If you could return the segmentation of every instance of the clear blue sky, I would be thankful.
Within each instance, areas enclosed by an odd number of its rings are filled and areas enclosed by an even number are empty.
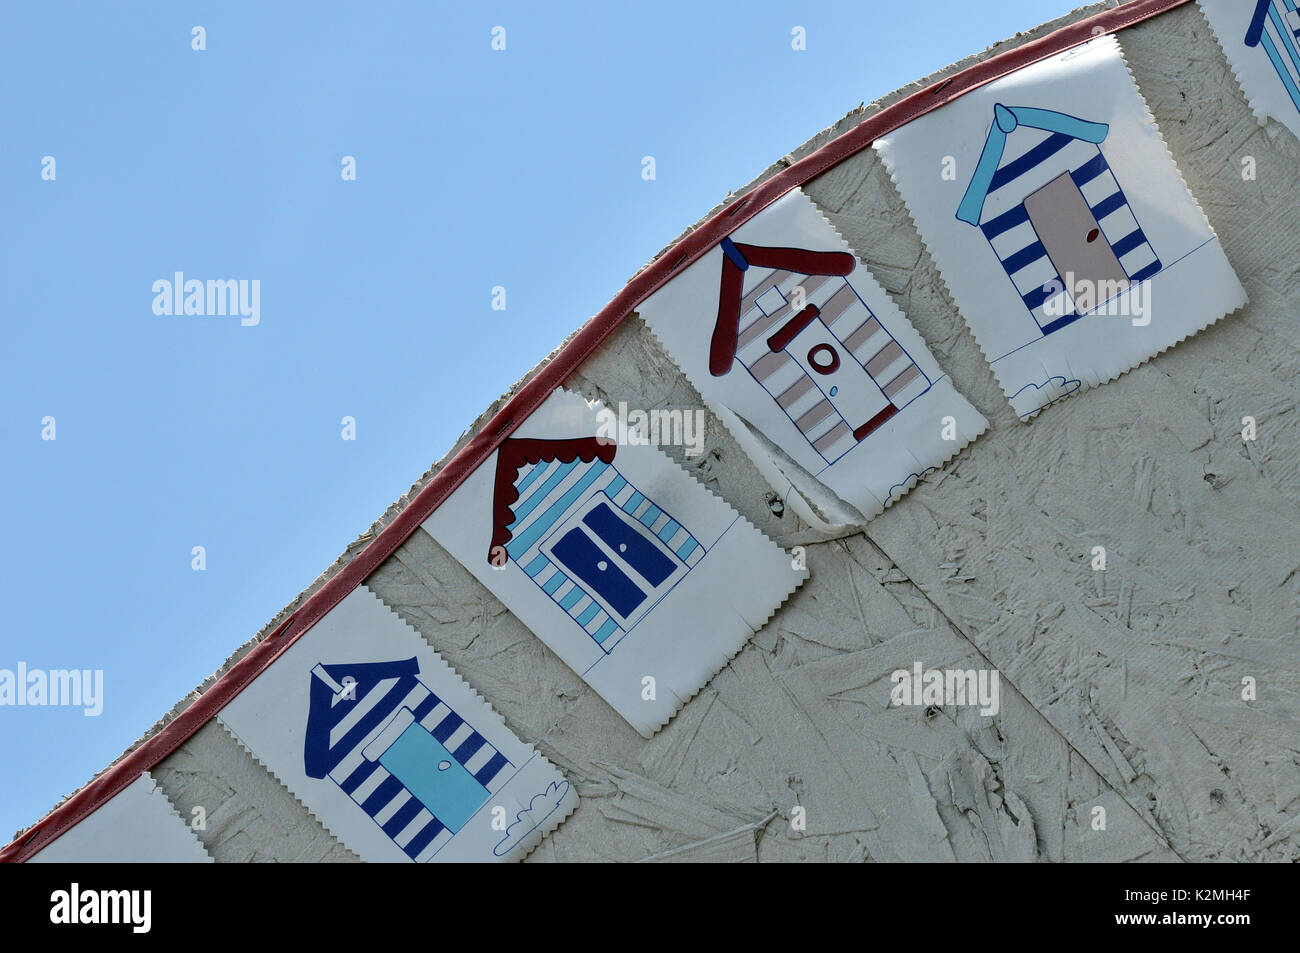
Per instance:
[[[726,194],[857,105],[1071,8],[1071,0],[933,0],[925,8],[892,2],[696,3],[440,3],[31,3],[7,8],[0,37],[2,249],[6,292],[0,483],[7,506],[0,668],[103,669],[105,710],[0,707],[0,844],[90,779],[306,586],[449,446],[486,405],[607,302],[643,263]],[[179,271],[188,278],[260,280],[260,325],[244,328],[237,317],[154,315],[152,283]],[[494,285],[507,288],[507,310],[490,309]],[[192,546],[206,547],[206,571],[191,570]],[[356,181],[340,178],[342,156],[356,157]],[[806,28],[807,51],[791,50],[792,27]],[[343,416],[356,418],[356,441],[340,439]],[[491,50],[491,30],[506,27],[506,51]],[[206,28],[206,51],[191,49],[194,25]],[[656,181],[641,179],[644,155],[656,158]],[[56,440],[41,440],[43,417],[56,418]],[[55,180],[42,180],[42,157],[55,157]]]

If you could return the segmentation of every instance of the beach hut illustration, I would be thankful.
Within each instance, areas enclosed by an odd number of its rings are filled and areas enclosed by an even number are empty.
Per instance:
[[[1046,109],[997,105],[987,140],[956,217],[980,228],[1044,336],[1081,318],[1068,291],[1085,283],[1097,290],[1094,306],[1126,288],[1157,274],[1163,266],[1138,222],[1101,148],[1110,127]]]
[[[709,365],[712,376],[730,374],[737,359],[785,413],[826,464],[832,464],[933,384],[846,279],[857,265],[853,254],[745,244],[726,239],[721,242],[723,257],[717,318],[711,338]]]
[[[426,862],[444,846],[512,775],[510,762],[420,681],[418,659],[412,658],[387,662],[317,664],[311,671],[310,698],[304,746],[304,768],[308,777],[333,780],[413,861]]]
[[[1267,55],[1296,108],[1300,112],[1300,11],[1295,0],[1257,0],[1244,41],[1248,48],[1262,48]]]
[[[706,550],[686,528],[624,478],[614,465],[616,444],[595,437],[561,440],[516,438],[504,440],[498,452],[489,561],[503,571],[513,562],[607,654],[706,556]]]

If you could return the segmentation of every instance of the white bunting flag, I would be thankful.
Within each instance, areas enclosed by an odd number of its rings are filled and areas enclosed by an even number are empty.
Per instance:
[[[619,443],[616,414],[567,391],[557,390],[424,522],[424,528],[644,736],[650,737],[734,655],[808,575],[799,561],[779,549],[723,501],[702,487],[659,450],[635,441]]]
[[[1261,119],[1270,117],[1282,123],[1296,136],[1300,138],[1300,12],[1296,0],[1199,0],[1201,8],[1210,24],[1254,113]]]
[[[212,863],[211,858],[186,819],[181,817],[152,777],[146,771],[121,791],[29,859],[28,863]]]
[[[220,712],[219,722],[281,781],[336,838],[367,862],[401,862],[517,860],[525,855],[577,806],[576,790],[547,760],[513,734],[498,715],[420,637],[364,586],[347,596]]]
[[[874,146],[884,159],[947,286],[1017,413],[1023,420],[1082,388],[1103,384],[1246,304],[1246,296],[1203,212],[1186,187],[1112,37],[1103,37],[1025,68],[975,90],[879,139]]]
[[[985,430],[988,422],[955,389],[910,323],[811,200],[797,189],[764,210],[645,301],[637,311],[707,402],[724,418],[754,429],[779,449],[786,459],[774,461],[798,488],[807,477],[815,478],[869,519],[903,495],[923,475],[939,467]],[[753,452],[757,445],[737,435]]]

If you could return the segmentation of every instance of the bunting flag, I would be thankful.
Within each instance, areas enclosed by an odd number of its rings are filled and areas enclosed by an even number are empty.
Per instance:
[[[906,318],[808,197],[797,189],[760,213],[644,302],[637,311],[710,406],[724,418],[758,431],[786,456],[775,463],[798,486],[813,477],[869,518],[899,498],[924,474],[939,467],[987,428],[987,422],[955,389]]]
[[[1300,8],[1295,0],[1199,0],[1200,5],[1253,111],[1260,120],[1270,117],[1282,123],[1296,136],[1300,138]]]
[[[577,792],[548,761],[514,736],[500,717],[411,629],[366,588],[355,590],[217,715],[221,724],[280,780],[329,831],[364,860],[409,862],[515,860],[524,856],[577,806]]]
[[[558,389],[424,522],[423,527],[646,738],[668,721],[764,624],[807,575],[801,561],[782,552],[724,502],[697,483],[660,451],[626,435],[611,410]]]
[[[182,818],[152,777],[146,771],[104,804],[29,859],[30,863],[209,863],[213,862],[186,818]]]
[[[1081,388],[1103,384],[1246,304],[1246,296],[1201,209],[1187,189],[1112,37],[1103,37],[999,79],[913,121],[875,142],[950,292],[1018,415],[1024,420]]]

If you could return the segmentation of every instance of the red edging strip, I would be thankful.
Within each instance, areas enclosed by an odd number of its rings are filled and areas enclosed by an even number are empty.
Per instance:
[[[725,237],[794,188],[803,185],[908,122],[1006,74],[1104,34],[1112,33],[1182,5],[1191,0],[1132,0],[1122,6],[1069,25],[969,67],[891,105],[735,200],[635,276],[604,309],[588,321],[561,352],[519,391],[424,488],[373,541],[265,639],[255,646],[181,714],[0,851],[0,862],[22,862],[46,846],[171,753],[217,713],[392,554],[556,387],[560,386],[640,303],[672,278],[680,268],[697,260]]]

